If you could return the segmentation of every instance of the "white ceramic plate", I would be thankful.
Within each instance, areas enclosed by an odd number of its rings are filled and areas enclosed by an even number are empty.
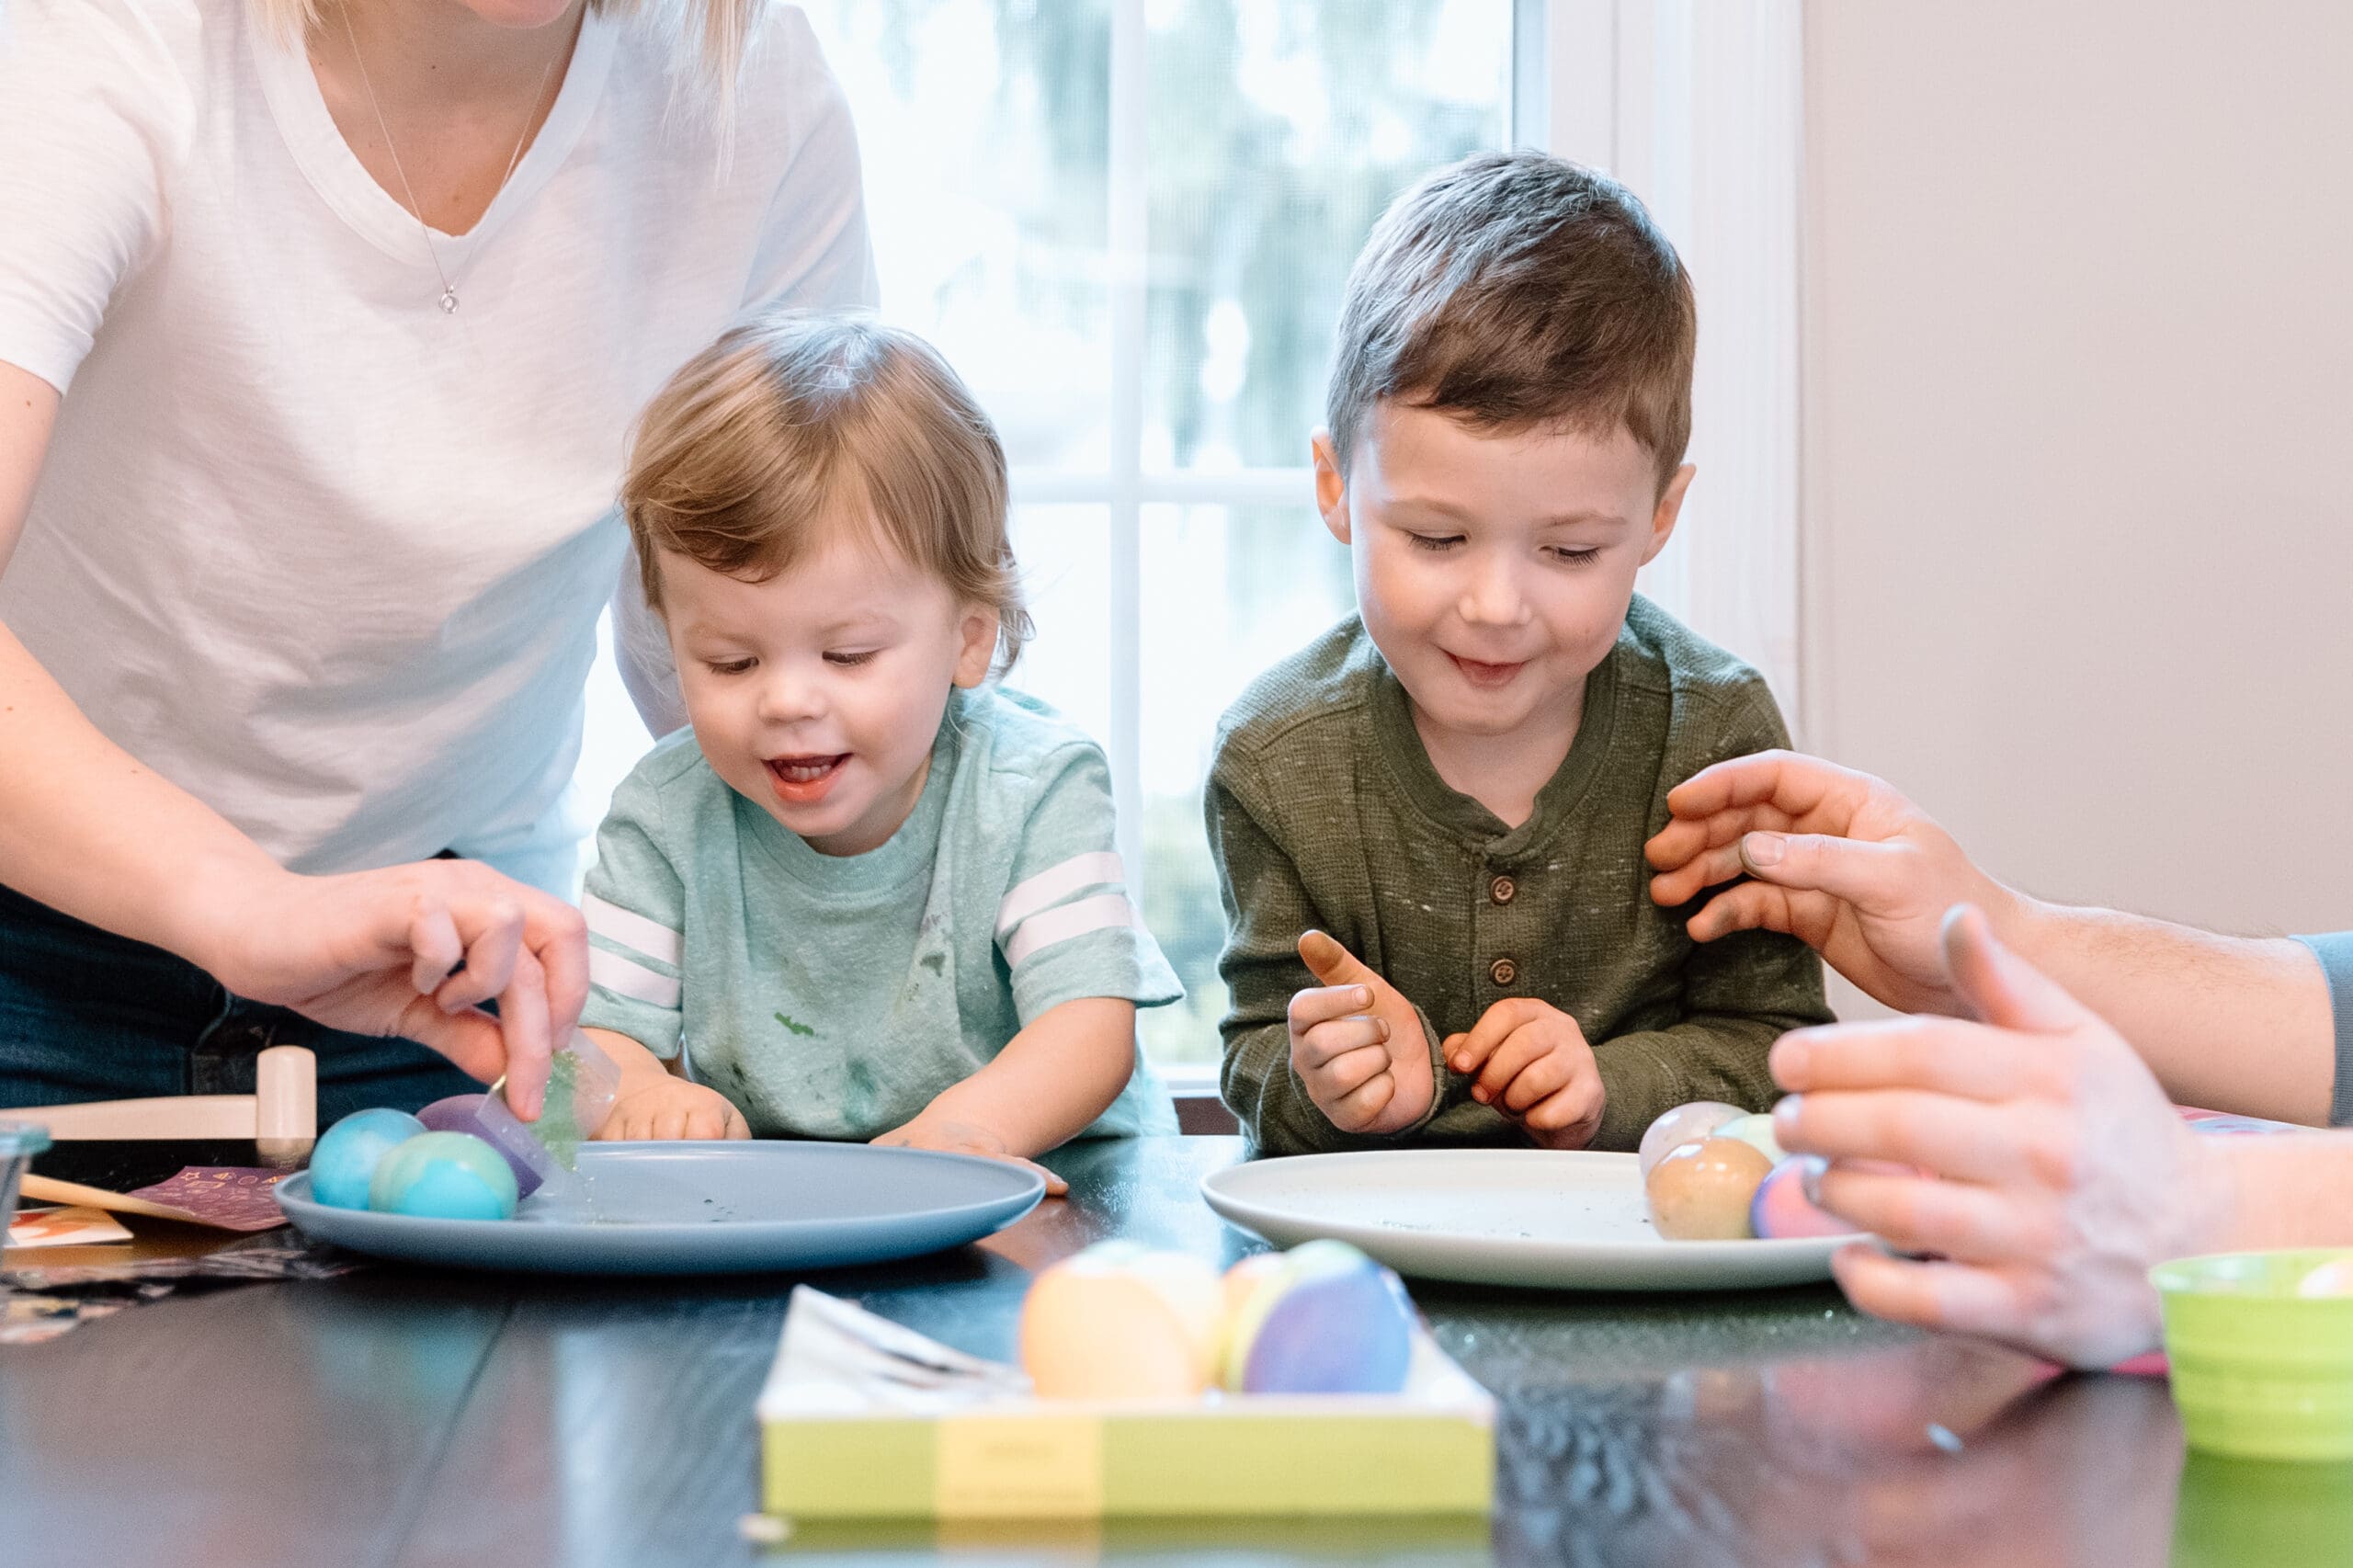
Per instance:
[[[1761,1288],[1827,1279],[1829,1258],[1853,1237],[1682,1243],[1660,1237],[1649,1224],[1636,1155],[1612,1153],[1433,1149],[1316,1155],[1254,1161],[1215,1172],[1202,1180],[1203,1198],[1223,1218],[1280,1247],[1326,1236],[1349,1242],[1404,1274],[1436,1279],[1570,1290],[1668,1290]]]

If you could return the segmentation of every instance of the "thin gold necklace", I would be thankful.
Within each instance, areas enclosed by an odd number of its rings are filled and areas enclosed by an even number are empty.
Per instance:
[[[431,232],[400,160],[373,88],[347,8],[341,11],[344,27],[373,113],[408,202],[409,210],[418,222],[426,251],[443,288],[438,303],[443,314],[455,314],[460,302],[452,279],[440,262]],[[492,198],[493,203],[511,177],[529,133],[555,62],[551,55],[537,85],[510,158]]]

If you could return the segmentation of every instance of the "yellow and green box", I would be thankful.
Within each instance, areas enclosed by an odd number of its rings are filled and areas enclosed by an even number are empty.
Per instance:
[[[1061,1519],[1272,1516],[1435,1516],[1486,1513],[1494,1486],[1494,1401],[1424,1335],[1416,1345],[1406,1388],[1396,1395],[1218,1396],[1180,1403],[1101,1403],[1014,1397],[941,1415],[849,1406],[834,1388],[824,1401],[800,1400],[773,1375],[758,1403],[763,1433],[763,1503],[767,1513],[799,1519]]]

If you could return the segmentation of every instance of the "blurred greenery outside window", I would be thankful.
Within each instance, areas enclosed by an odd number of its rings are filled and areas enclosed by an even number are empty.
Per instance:
[[[884,315],[929,337],[966,379],[1000,427],[1013,469],[1014,535],[1040,632],[1007,681],[1052,703],[1107,746],[1119,792],[1123,857],[1144,918],[1188,990],[1185,1002],[1142,1014],[1142,1038],[1156,1062],[1180,1070],[1215,1063],[1226,994],[1215,970],[1225,926],[1202,824],[1200,791],[1218,716],[1254,676],[1352,609],[1348,557],[1314,516],[1308,442],[1321,416],[1330,338],[1348,267],[1379,211],[1429,169],[1509,140],[1514,0],[803,0],[857,119]],[[646,744],[608,663],[592,687],[585,786],[600,801]]]

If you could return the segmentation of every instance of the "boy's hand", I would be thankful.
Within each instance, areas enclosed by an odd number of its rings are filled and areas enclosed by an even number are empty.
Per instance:
[[[1067,1182],[1051,1171],[1011,1151],[1001,1135],[978,1124],[933,1115],[928,1108],[908,1123],[871,1140],[874,1145],[909,1147],[985,1157],[1029,1169],[1044,1179],[1049,1198],[1067,1195]]]
[[[1536,998],[1506,998],[1489,1007],[1470,1032],[1448,1038],[1441,1047],[1454,1072],[1477,1074],[1472,1096],[1514,1120],[1541,1147],[1566,1150],[1584,1149],[1600,1125],[1606,1095],[1591,1049],[1574,1017]]]
[[[1413,1004],[1327,934],[1311,929],[1298,939],[1300,956],[1323,986],[1294,994],[1288,1013],[1291,1063],[1314,1103],[1342,1132],[1386,1134],[1415,1125],[1429,1110],[1435,1089],[1424,1026]]]
[[[749,1139],[748,1125],[735,1106],[711,1088],[665,1074],[625,1076],[608,1119],[596,1136],[599,1141]]]

